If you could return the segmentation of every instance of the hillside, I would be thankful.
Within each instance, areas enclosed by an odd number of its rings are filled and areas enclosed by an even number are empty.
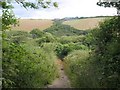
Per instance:
[[[48,28],[53,25],[53,21],[48,19],[42,19],[44,20],[40,19],[19,19],[19,25],[18,26],[14,26],[13,25],[12,30],[27,31],[30,31],[37,28],[41,30],[44,30]],[[90,29],[96,27],[99,23],[100,22],[104,20],[106,18],[102,17],[100,18],[90,18],[80,19],[76,19],[66,20],[68,21],[63,20],[64,22],[62,23],[66,25],[70,25],[70,26],[75,28],[76,29],[81,30],[85,30]]]
[[[19,22],[19,26],[14,27],[14,25],[12,29],[14,30],[27,31],[31,31],[36,28],[41,29],[39,30],[43,30],[51,26],[53,22],[52,20],[44,19],[45,20],[39,19],[20,19]]]
[[[97,26],[98,26],[99,22],[103,21],[105,18],[101,17],[103,18],[92,18],[80,19],[70,20],[63,22],[63,24],[72,26],[73,27],[80,30],[86,30],[91,29]]]
[[[49,28],[45,29],[44,31],[52,34],[53,35],[58,36],[56,37],[66,36],[70,36],[79,35],[83,35],[87,34],[87,32],[82,30],[74,29],[76,28],[69,26],[71,25],[66,25],[62,24],[62,21],[58,20],[59,21],[54,21],[53,25]]]

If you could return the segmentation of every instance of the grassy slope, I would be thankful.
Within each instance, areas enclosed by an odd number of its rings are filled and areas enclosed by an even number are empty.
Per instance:
[[[73,27],[80,30],[85,30],[90,29],[96,27],[99,23],[99,22],[104,20],[106,18],[88,18],[86,19],[79,19],[71,20],[63,22],[63,24],[72,26]]]
[[[39,30],[43,30],[49,27],[53,24],[53,21],[52,20],[44,19],[45,20],[39,19],[20,19],[19,22],[19,26],[14,27],[14,25],[12,29],[12,30],[16,30],[25,31],[30,31],[36,28],[41,29]]]

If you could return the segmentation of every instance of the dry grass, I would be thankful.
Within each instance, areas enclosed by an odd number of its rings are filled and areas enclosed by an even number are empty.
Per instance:
[[[85,19],[80,19],[67,21],[63,22],[63,24],[69,25],[77,29],[82,30],[86,30],[94,28],[98,26],[99,22],[103,21],[105,18],[89,18]]]
[[[53,21],[52,20],[42,19],[44,20],[40,19],[41,20],[37,19],[20,19],[19,22],[19,26],[14,27],[13,25],[12,29],[15,30],[19,30],[26,31],[30,31],[37,28],[41,30],[43,30],[49,27],[53,24]]]

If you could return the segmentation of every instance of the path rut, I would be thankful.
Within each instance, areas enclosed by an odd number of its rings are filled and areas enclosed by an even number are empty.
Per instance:
[[[56,63],[58,66],[59,74],[59,78],[55,79],[52,84],[47,86],[47,88],[71,88],[70,83],[70,82],[64,71],[64,65],[62,60],[58,59],[57,61],[56,59]]]

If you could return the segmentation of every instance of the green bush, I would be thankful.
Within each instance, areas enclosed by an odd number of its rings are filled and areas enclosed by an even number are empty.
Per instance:
[[[57,69],[55,63],[56,57],[54,52],[52,52],[50,45],[49,47],[41,48],[33,45],[29,45],[29,43],[20,44],[10,43],[9,41],[3,40],[3,53],[2,57],[3,65],[3,87],[8,88],[12,87],[25,88],[36,88],[43,87],[52,82],[53,79],[58,76],[57,73]],[[47,50],[50,50],[49,53]],[[46,50],[44,49],[48,49]]]
[[[28,37],[24,36],[15,36],[11,38],[11,42],[18,44],[26,42],[28,39],[29,41]]]
[[[81,36],[74,35],[76,36],[62,36],[61,39],[60,37],[58,41],[62,44],[75,43],[81,42],[81,44],[84,40],[85,36],[83,35],[79,35]]]
[[[55,50],[57,54],[57,56],[61,59],[62,59],[66,56],[67,56],[70,51],[72,51],[72,48],[67,44],[62,45],[64,44],[58,44]]]
[[[35,29],[31,31],[30,34],[32,34],[32,38],[39,38],[45,35],[46,34],[42,31],[38,29]]]
[[[66,56],[71,52],[75,50],[88,50],[88,47],[80,43],[70,43],[64,44],[58,43],[56,47],[55,52],[56,52],[58,57],[62,59]]]
[[[81,88],[99,88],[99,84],[97,80],[97,74],[93,72],[96,71],[93,69],[96,69],[91,66],[91,61],[89,59],[89,51],[81,50],[76,50],[78,51],[74,51],[70,53],[66,58],[65,56],[65,70],[71,82],[72,87]]]
[[[55,38],[49,33],[44,33],[46,34],[42,37],[36,40],[36,41],[40,46],[42,43],[46,43],[55,42]]]
[[[101,85],[101,86],[106,87],[111,87],[113,88],[120,87],[120,53],[119,49],[120,45],[120,17],[114,17],[110,19],[109,19],[104,22],[100,24],[99,28],[98,28],[92,32],[92,37],[93,35],[92,41],[94,41],[92,45],[93,50],[94,50],[92,54],[92,57],[94,64],[97,64],[95,68],[98,68],[100,73],[101,79],[100,81],[99,79],[99,81]]]
[[[16,36],[20,36],[31,37],[31,36],[28,32],[22,31],[6,31],[6,35],[8,39],[9,38]]]
[[[27,41],[31,38],[33,38],[30,36],[32,35],[27,32],[21,31],[8,31],[4,34],[6,34],[6,39],[8,39],[10,43],[11,42],[18,44],[23,43]]]

